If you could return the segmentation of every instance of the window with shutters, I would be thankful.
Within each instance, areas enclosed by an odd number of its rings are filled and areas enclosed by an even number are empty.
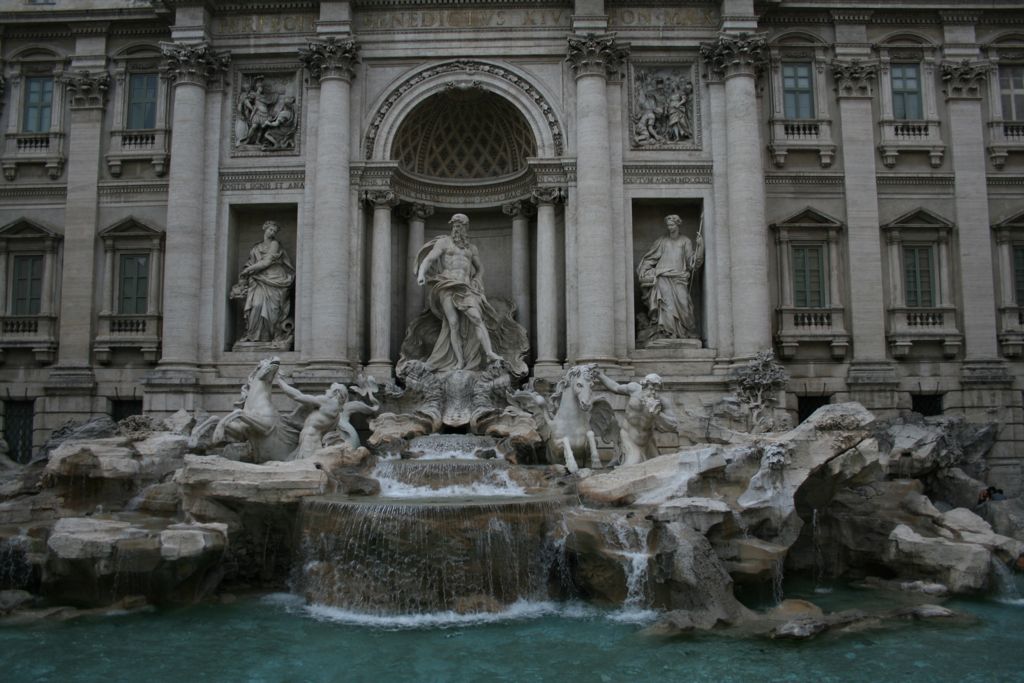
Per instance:
[[[931,246],[912,245],[903,247],[905,299],[906,306],[913,308],[930,307],[935,304],[933,260]]]
[[[794,300],[794,306],[801,308],[816,308],[827,305],[827,298],[824,245],[793,245],[792,249]]]
[[[834,99],[825,77],[832,56],[830,47],[819,38],[806,33],[793,31],[775,38],[769,47],[771,110],[769,125],[769,149],[774,165],[784,168],[791,153],[816,153],[820,167],[829,168],[833,162],[836,146],[832,140],[830,106]]]
[[[1017,64],[1013,65],[999,65],[998,71],[999,75],[999,92],[1002,109],[1002,117],[1004,121],[1024,122],[1024,65]]]
[[[134,73],[129,76],[127,126],[128,130],[152,129],[156,126],[157,97],[159,81],[159,75],[155,73]]]
[[[889,168],[895,167],[899,156],[907,153],[926,154],[931,167],[938,168],[943,164],[946,146],[943,140],[939,117],[937,61],[942,57],[937,47],[916,36],[903,35],[894,37],[875,47],[879,57],[878,81],[880,140],[879,149],[883,165]]]
[[[149,254],[120,254],[120,276],[119,313],[137,315],[146,313],[148,305],[149,269]]]
[[[19,350],[18,360],[12,363],[25,362],[31,364],[52,362],[57,346],[57,325],[56,310],[60,236],[56,230],[26,219],[19,219],[0,228],[0,361],[7,363],[6,352]]]
[[[910,358],[912,353],[933,354],[937,346],[948,359],[957,356],[962,346],[963,336],[959,328],[951,263],[955,263],[953,231],[955,226],[948,220],[924,208],[919,208],[903,215],[881,227],[887,243],[886,258],[888,265],[888,339],[890,350],[895,358]]]
[[[51,117],[54,88],[54,77],[46,77],[30,77],[25,79],[24,115],[22,121],[22,131],[33,133],[48,133],[51,126]]]
[[[10,308],[10,312],[14,315],[22,316],[39,315],[41,308],[43,260],[43,255],[14,255],[13,260],[13,278],[11,290],[12,294]]]
[[[988,87],[984,89],[987,93],[989,118],[988,123],[988,153],[993,166],[997,169],[1003,169],[1010,154],[1024,155],[1024,33],[1008,35],[982,47],[983,56],[991,67]]]
[[[818,357],[844,358],[849,347],[849,335],[845,328],[842,289],[840,285],[842,232],[843,224],[810,206],[778,223],[771,224],[770,229],[775,233],[779,300],[776,310],[777,322],[776,346],[781,357],[787,359],[795,357],[799,352]]]
[[[922,97],[920,71],[920,64],[894,63],[891,66],[891,81],[894,118],[901,120],[918,120],[922,118]]]
[[[812,119],[814,115],[812,68],[812,63],[782,63],[784,115],[788,119]]]
[[[993,235],[995,240],[997,257],[994,262],[997,269],[998,282],[999,339],[1002,355],[1011,358],[1017,358],[1024,355],[1024,211],[1020,210],[992,226]]]
[[[115,351],[122,350],[126,361],[140,351],[145,362],[157,361],[161,336],[160,289],[164,232],[133,217],[127,217],[100,232],[105,252],[103,279],[103,306],[99,314],[99,328],[93,347],[98,363],[107,364],[113,361]]]

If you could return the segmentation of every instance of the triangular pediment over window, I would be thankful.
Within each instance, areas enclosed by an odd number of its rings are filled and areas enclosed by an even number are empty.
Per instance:
[[[919,208],[911,211],[882,226],[884,228],[896,229],[899,228],[920,228],[943,229],[951,229],[955,226],[950,221],[924,208]]]
[[[1024,210],[1022,210],[997,223],[992,227],[995,229],[1014,229],[1019,230],[1024,229]]]
[[[842,228],[842,223],[837,219],[813,208],[808,206],[787,218],[772,225],[772,227],[783,228],[827,228],[838,229]]]
[[[39,222],[23,218],[20,218],[0,228],[0,239],[61,239],[62,235],[54,229]]]
[[[164,231],[139,220],[132,216],[129,216],[100,231],[99,236],[104,239],[116,239],[132,237],[163,238]]]

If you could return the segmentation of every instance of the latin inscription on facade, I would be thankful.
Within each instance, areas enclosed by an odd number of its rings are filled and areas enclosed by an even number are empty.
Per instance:
[[[213,24],[213,32],[220,35],[259,34],[300,33],[315,33],[317,16],[313,14],[270,14],[266,15],[252,14],[240,14],[215,17]]]
[[[355,22],[358,31],[390,31],[412,29],[515,28],[544,27],[569,27],[572,13],[568,10],[545,8],[532,9],[468,9],[379,12],[368,12],[356,14]]]
[[[718,26],[719,17],[715,7],[652,8],[620,8],[612,8],[609,14],[610,28],[667,28],[708,27]]]

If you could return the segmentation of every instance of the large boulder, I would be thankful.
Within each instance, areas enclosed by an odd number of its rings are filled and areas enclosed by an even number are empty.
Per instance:
[[[1004,500],[995,500],[989,501],[977,508],[978,513],[986,519],[996,533],[1014,538],[1019,541],[1024,541],[1024,495]]]
[[[227,545],[227,528],[222,524],[171,524],[166,520],[134,516],[129,518],[63,518],[55,524],[47,542],[48,555],[42,581],[42,591],[45,596],[81,604],[108,604],[128,595],[142,595],[152,602],[189,602],[200,599],[214,589],[224,572],[220,565]]]
[[[38,457],[45,459],[54,450],[66,441],[75,441],[110,438],[117,434],[118,426],[110,417],[103,415],[88,419],[84,422],[69,421],[51,433],[50,437],[41,449]]]
[[[988,589],[990,585],[992,554],[986,547],[973,543],[955,541],[939,536],[926,537],[916,532],[908,526],[900,524],[895,527],[889,536],[886,555],[889,565],[909,577],[924,577],[942,583],[955,593],[976,593]]]

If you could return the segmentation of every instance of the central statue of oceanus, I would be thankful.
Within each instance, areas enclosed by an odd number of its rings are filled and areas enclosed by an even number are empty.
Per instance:
[[[468,239],[468,216],[457,212],[450,220],[451,233],[431,240],[417,253],[416,274],[418,284],[428,287],[427,308],[410,324],[401,349],[401,356],[396,370],[399,377],[410,360],[423,362],[433,371],[439,373],[462,370],[483,371],[494,361],[505,360],[512,375],[523,376],[528,372],[524,360],[529,344],[525,329],[514,320],[515,308],[511,302],[500,300],[489,301],[484,291],[483,272],[477,248]]]

